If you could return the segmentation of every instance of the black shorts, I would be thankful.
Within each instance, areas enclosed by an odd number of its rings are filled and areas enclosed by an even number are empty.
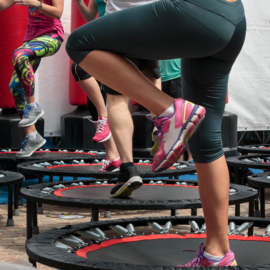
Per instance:
[[[163,82],[162,83],[162,91],[164,92],[175,99],[180,98],[182,98],[182,91],[181,80],[181,76],[175,79],[170,80]]]
[[[130,61],[134,63],[138,68],[141,71],[149,70],[152,74],[153,78],[158,79],[160,78],[160,74],[159,61],[157,60],[150,60],[135,58],[131,57],[127,57]],[[91,75],[90,75],[86,72],[78,65],[74,63],[73,62],[71,69],[73,75],[75,80],[77,81],[84,80],[91,78]],[[111,88],[107,87],[108,86],[103,85],[103,89],[107,94],[116,95],[121,95],[121,94]]]

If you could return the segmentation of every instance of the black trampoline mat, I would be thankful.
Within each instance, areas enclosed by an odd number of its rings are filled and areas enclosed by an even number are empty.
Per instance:
[[[133,192],[131,197],[123,199],[127,200],[146,201],[153,200],[172,201],[176,200],[195,199],[199,199],[199,192],[197,187],[178,186],[174,185],[149,185],[145,184],[139,189]],[[93,186],[87,186],[66,188],[61,190],[58,190],[54,192],[55,195],[73,198],[84,199],[109,200],[117,200],[110,197],[110,192],[114,185],[97,185]]]
[[[59,165],[45,168],[48,169],[50,169],[62,171],[64,170],[70,172],[74,171],[89,172],[97,172],[101,169],[102,165],[101,163],[98,163],[94,164],[77,164]],[[146,171],[151,171],[152,173],[152,164],[140,164],[136,166],[139,172]],[[171,170],[170,168],[167,169]]]
[[[108,262],[147,265],[166,265],[170,266],[182,265],[194,259],[197,255],[195,252],[181,252],[187,249],[199,250],[199,246],[201,242],[206,242],[205,238],[201,238],[199,239],[168,239],[146,240],[117,244],[86,253],[87,258],[93,260],[100,260]],[[230,240],[231,250],[235,253],[238,266],[239,265],[245,265],[268,264],[270,263],[270,258],[269,254],[270,246],[270,242],[252,241]],[[125,241],[128,239],[126,238],[120,240]]]

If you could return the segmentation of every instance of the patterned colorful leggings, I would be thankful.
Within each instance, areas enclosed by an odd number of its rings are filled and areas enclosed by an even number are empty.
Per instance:
[[[23,115],[23,111],[26,105],[26,97],[34,96],[35,88],[35,78],[34,74],[38,67],[41,61],[41,58],[53,55],[58,51],[63,41],[61,37],[56,33],[49,33],[26,42],[13,53],[13,60],[14,70],[9,87],[14,99],[16,108],[19,115],[21,118]]]

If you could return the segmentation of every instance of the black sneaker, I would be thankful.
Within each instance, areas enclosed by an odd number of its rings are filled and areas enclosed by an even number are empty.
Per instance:
[[[133,191],[141,187],[143,183],[143,182],[135,166],[131,166],[127,168],[127,169],[124,173],[120,172],[116,185],[113,188],[110,193],[112,198],[113,197],[127,197],[131,195]]]

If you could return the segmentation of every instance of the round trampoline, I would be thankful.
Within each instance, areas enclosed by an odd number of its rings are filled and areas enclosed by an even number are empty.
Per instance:
[[[93,150],[87,150],[65,149],[40,149],[34,152],[32,156],[28,157],[16,157],[16,153],[21,149],[2,149],[0,152],[0,168],[6,170],[17,171],[17,164],[28,161],[37,160],[57,159],[70,158],[76,159],[91,158],[95,159],[98,158],[105,158],[106,152],[97,151]]]
[[[25,250],[33,263],[38,262],[58,269],[73,270],[120,270],[124,269],[141,270],[170,270],[183,269],[175,266],[184,264],[193,259],[197,255],[192,252],[182,252],[183,250],[192,249],[198,250],[200,243],[205,241],[205,229],[204,225],[198,230],[204,222],[203,217],[163,217],[159,218],[148,218],[126,219],[98,222],[87,223],[55,229],[49,231],[38,235],[27,241]],[[270,265],[269,249],[270,247],[270,219],[238,218],[229,217],[229,228],[235,227],[235,230],[230,230],[230,234],[229,238],[231,247],[236,256],[238,267],[224,267],[221,269],[252,269],[256,270],[269,269]],[[262,236],[253,236],[253,227],[261,227],[266,228],[266,233]],[[187,224],[190,224],[193,229],[194,233],[178,233],[187,229]],[[248,237],[239,235],[247,230],[248,229]],[[256,256],[248,256],[248,254],[256,254]],[[204,267],[203,269],[214,269],[212,268]],[[182,268],[185,269],[195,269],[193,268]]]
[[[97,221],[99,218],[99,209],[104,209],[143,210],[171,210],[171,216],[175,215],[175,209],[193,209],[192,214],[195,215],[197,214],[196,208],[201,208],[201,203],[199,197],[198,187],[194,186],[181,185],[178,183],[169,184],[169,180],[165,180],[167,184],[150,184],[153,180],[149,179],[144,181],[145,183],[141,188],[134,192],[131,197],[125,198],[111,198],[109,194],[113,184],[102,183],[100,180],[97,184],[94,180],[69,181],[53,183],[45,183],[31,186],[21,189],[21,196],[27,200],[27,239],[32,238],[32,225],[36,233],[38,231],[37,224],[37,211],[36,204],[41,203],[64,206],[69,206],[81,208],[92,208],[92,221]],[[257,190],[249,187],[236,185],[232,184],[230,189],[229,204],[232,205],[249,202],[249,215],[253,217],[253,202],[258,194]]]
[[[261,217],[265,218],[265,188],[270,188],[270,173],[268,172],[264,173],[256,174],[250,176],[249,175],[247,180],[250,185],[255,187],[259,188],[260,198],[260,203]]]
[[[48,175],[51,176],[57,176],[61,177],[65,176],[82,177],[93,177],[98,179],[113,178],[117,178],[119,172],[99,172],[99,169],[101,169],[102,165],[101,163],[93,163],[91,158],[84,158],[83,160],[74,162],[74,158],[66,158],[68,159],[48,160],[44,160],[36,162],[32,161],[19,164],[17,167],[20,172],[24,174],[32,174],[40,176]],[[164,171],[160,172],[152,172],[152,164],[146,163],[151,161],[147,160],[141,160],[141,163],[135,163],[136,166],[142,178],[165,177],[174,177],[186,174],[191,174],[196,173],[196,169],[194,163],[188,162],[179,162],[175,164],[171,167]],[[138,158],[133,160],[138,162]],[[62,160],[65,162],[61,164]]]
[[[266,145],[253,145],[239,146],[237,150],[243,155],[246,155],[250,153],[257,154],[270,154],[270,145],[268,144]]]
[[[18,202],[19,194],[19,186],[21,182],[25,179],[23,175],[19,173],[8,171],[0,170],[0,188],[3,187],[7,186],[8,188],[8,217],[7,221],[6,226],[14,226],[13,214],[15,216],[19,216]],[[13,190],[13,185],[14,187],[14,210],[12,211]]]

